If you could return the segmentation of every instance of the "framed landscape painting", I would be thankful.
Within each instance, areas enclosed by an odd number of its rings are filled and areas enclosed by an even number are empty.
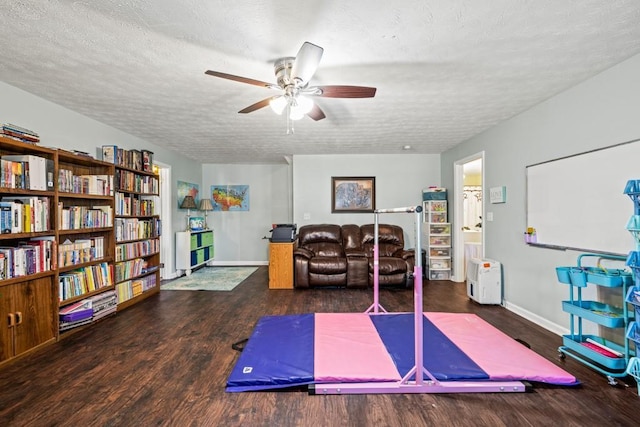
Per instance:
[[[372,213],[375,209],[375,177],[332,177],[331,187],[332,201],[332,213]]]

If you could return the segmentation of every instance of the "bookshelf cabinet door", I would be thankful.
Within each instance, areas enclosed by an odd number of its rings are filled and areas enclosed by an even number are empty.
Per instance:
[[[55,338],[55,313],[51,279],[47,277],[28,281],[14,285],[14,310],[16,314],[18,323],[15,327],[15,355],[18,355],[37,346]]]
[[[11,358],[14,354],[14,346],[13,333],[14,327],[9,323],[13,323],[8,319],[13,319],[13,286],[2,286],[0,289],[0,346],[0,362]]]

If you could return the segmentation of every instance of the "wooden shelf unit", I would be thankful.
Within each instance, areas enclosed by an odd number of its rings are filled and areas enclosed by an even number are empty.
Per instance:
[[[0,208],[16,222],[1,216],[0,227],[13,222],[20,227],[0,230],[0,267],[8,267],[4,261],[15,254],[23,261],[13,269],[0,269],[0,366],[86,326],[82,326],[62,332],[59,313],[62,308],[89,298],[102,299],[103,309],[107,304],[112,308],[101,313],[112,314],[115,301],[115,264],[141,259],[146,265],[146,270],[126,279],[136,280],[153,277],[154,286],[133,298],[118,303],[118,310],[126,307],[159,290],[160,248],[159,244],[160,226],[159,215],[149,210],[151,205],[159,208],[158,177],[152,172],[135,170],[64,150],[43,147],[0,137],[0,157],[11,156],[3,161],[0,177]],[[152,197],[155,203],[145,203],[146,210],[117,215],[115,200],[116,189],[137,202]],[[117,219],[138,221],[148,233],[117,241],[115,223]],[[116,170],[145,182],[156,180],[152,191],[146,187],[118,187],[115,181]],[[33,156],[18,160],[13,156]]]
[[[55,240],[55,217],[56,195],[53,182],[49,188],[31,189],[30,182],[16,188],[16,175],[26,176],[25,171],[14,170],[5,160],[2,165],[2,180],[0,187],[3,209],[15,209],[7,215],[22,215],[26,207],[14,205],[19,198],[29,205],[29,200],[38,200],[40,212],[47,211],[46,218],[39,223],[39,231],[32,231],[29,224],[23,222],[22,226],[30,229],[4,229],[8,222],[3,221],[0,242],[2,262],[4,267],[0,277],[0,364],[31,351],[57,339],[57,286],[55,272],[40,265],[37,271],[22,269],[12,274],[5,262],[8,256],[12,256],[19,252],[23,254],[28,250],[31,258],[35,249],[20,248],[23,244],[35,238]],[[11,156],[33,156],[46,159],[51,165],[56,161],[57,151],[0,137],[0,157]]]
[[[56,326],[59,331],[62,325],[57,311],[71,304],[109,292],[113,293],[115,286],[113,278],[114,258],[114,165],[85,156],[58,149],[55,165],[56,199],[55,224],[57,248],[56,275],[58,305],[55,315]],[[59,338],[88,326],[85,325],[59,332]]]
[[[159,176],[152,172],[142,170],[142,165],[137,169],[125,166],[124,159],[126,157],[120,157],[122,164],[115,165],[115,204],[116,220],[115,273],[116,289],[118,296],[118,309],[124,309],[160,291],[160,240],[161,226],[159,214]],[[127,162],[130,166],[135,163]]]

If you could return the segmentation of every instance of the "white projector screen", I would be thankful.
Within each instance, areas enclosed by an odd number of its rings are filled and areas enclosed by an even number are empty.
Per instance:
[[[537,245],[551,247],[558,249],[572,249],[581,251],[625,255],[636,248],[636,241],[626,228],[628,221],[634,213],[634,202],[624,191],[628,180],[640,180],[640,145],[637,139],[633,141],[532,165],[526,166],[527,204],[527,227],[535,227],[537,234]]]

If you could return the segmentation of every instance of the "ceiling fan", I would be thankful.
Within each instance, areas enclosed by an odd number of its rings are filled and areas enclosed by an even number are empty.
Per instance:
[[[372,87],[336,85],[309,86],[309,82],[317,69],[323,53],[323,48],[309,42],[305,42],[300,49],[296,57],[287,57],[276,60],[274,64],[274,68],[277,84],[270,83],[220,72],[208,70],[204,74],[276,90],[283,92],[279,95],[272,96],[257,102],[239,111],[239,113],[249,113],[269,105],[278,114],[282,114],[286,109],[288,118],[292,120],[299,120],[306,115],[317,121],[326,118],[325,114],[310,97],[347,98],[369,98],[375,96],[376,88]]]

